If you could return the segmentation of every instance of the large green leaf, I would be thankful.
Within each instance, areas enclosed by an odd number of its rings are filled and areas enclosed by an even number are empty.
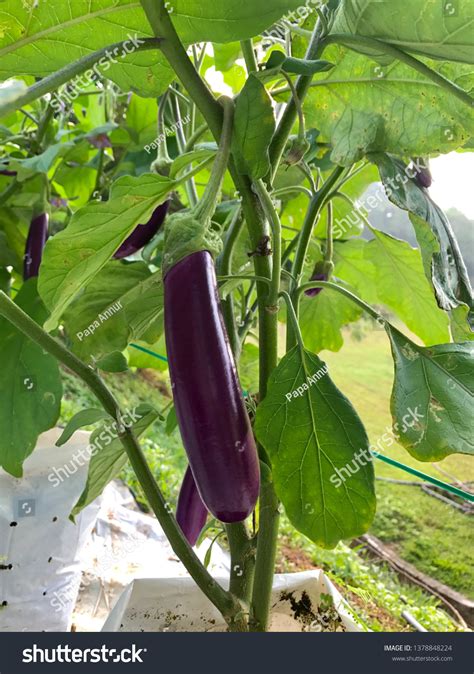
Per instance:
[[[342,348],[344,341],[342,333],[342,328],[349,323],[356,321],[361,317],[362,311],[358,306],[340,294],[329,289],[325,289],[315,297],[304,296],[301,302],[300,313],[300,324],[305,344],[313,351],[317,353],[325,349],[333,351],[338,351]]]
[[[15,75],[30,75],[44,77],[94,51],[122,41],[129,41],[126,47],[130,52],[134,51],[132,38],[152,37],[151,29],[138,2],[127,0],[52,0],[36,2],[30,1],[7,0],[0,4],[0,80]],[[102,60],[99,71],[126,91],[131,90],[150,97],[159,95],[175,77],[173,72],[159,51],[130,53],[129,56],[121,47]],[[78,87],[83,89],[90,80],[86,73]]]
[[[127,40],[126,50],[119,48],[101,61],[100,73],[118,84],[122,89],[135,91],[144,96],[154,97],[162,93],[174,78],[174,73],[159,51],[136,52],[133,45],[136,38],[152,37],[152,30],[139,3],[135,0],[51,0],[36,2],[32,0],[5,0],[0,6],[0,80],[15,75],[30,75],[44,77],[96,50]],[[210,3],[204,3],[197,0],[171,0],[167,6],[180,36],[185,43],[209,41],[226,42],[244,39],[258,34],[270,26],[287,12],[300,6],[302,0],[258,0],[237,3],[232,0],[220,0]]]
[[[244,39],[258,35],[287,13],[298,8],[302,5],[301,0],[253,0],[249,2],[239,2],[235,0],[214,0],[214,2],[204,2],[200,0],[170,0],[169,5],[171,16],[179,34],[185,42],[199,42],[206,41],[220,43],[231,42]]]
[[[146,173],[138,178],[127,176],[118,179],[114,184],[109,201],[92,203],[76,212],[67,228],[49,240],[45,247],[39,282],[39,292],[46,305],[51,311],[51,316],[45,325],[48,330],[56,327],[61,316],[81,288],[88,284],[113,255],[138,224],[146,223],[157,206],[165,201],[166,197],[174,188],[176,183],[164,177]]]
[[[111,261],[102,269],[82,293],[70,306],[64,314],[64,323],[74,352],[85,360],[125,349],[131,340],[137,340],[147,336],[148,330],[151,344],[158,338],[162,330],[163,294],[161,272],[152,275],[144,263],[136,262],[125,265],[118,261]]]
[[[368,152],[389,152],[401,156],[424,156],[450,151],[464,145],[474,133],[474,111],[419,73],[401,62],[395,62],[387,66],[381,66],[369,57],[352,52],[338,46],[333,46],[324,53],[336,66],[326,75],[317,75],[304,105],[307,124],[319,129],[327,140],[335,146],[337,160],[348,164]],[[433,63],[433,67],[467,90],[473,87],[471,67],[449,63]]]
[[[420,348],[391,326],[387,325],[387,331],[390,338],[395,365],[395,379],[391,404],[395,430],[400,441],[415,458],[421,461],[439,461],[453,453],[474,454],[474,444],[472,431],[474,423],[474,347],[472,343],[438,345],[428,348]]]
[[[362,534],[370,527],[375,511],[374,476],[369,450],[369,443],[364,427],[352,405],[333,383],[327,372],[327,366],[315,355],[297,345],[282,360],[270,378],[267,396],[257,410],[255,429],[257,437],[268,453],[272,464],[275,488],[293,525],[310,539],[323,547],[334,547],[339,541]]]
[[[0,316],[0,350],[1,366],[0,389],[0,466],[15,477],[21,477],[23,462],[33,451],[39,434],[53,427],[59,416],[62,393],[62,383],[57,361],[16,329],[4,318]],[[36,279],[32,279],[24,283],[15,300],[16,304],[41,325],[47,314],[36,290]]]
[[[369,260],[374,264],[376,271],[377,293],[378,299],[396,313],[412,331],[427,344],[435,344],[450,341],[448,316],[437,305],[434,295],[424,274],[422,259],[419,250],[413,248],[406,242],[395,238],[374,228],[370,228],[375,237],[365,249]]]
[[[345,0],[341,1],[331,32],[363,36],[380,39],[406,51],[426,55],[432,58],[470,63],[474,63],[473,35],[474,21],[474,6],[471,0],[408,0]]]
[[[367,252],[368,242],[360,238],[349,240],[345,242],[335,242],[334,247],[334,276],[349,284],[356,292],[361,297],[367,302],[371,304],[377,304],[378,300],[376,267],[373,261]]]
[[[90,457],[87,481],[81,496],[71,512],[71,518],[76,517],[79,512],[97,498],[109,482],[117,477],[127,462],[127,455],[118,436],[119,426],[111,419],[99,427],[91,434],[88,448]],[[123,415],[122,423],[130,427],[136,437],[140,437],[159,415],[149,404],[143,404]]]
[[[383,154],[376,154],[373,158],[379,169],[388,196],[395,205],[409,212],[421,251],[426,276],[433,285],[439,306],[448,312],[460,308],[465,321],[467,307],[472,310],[474,303],[470,281],[458,244],[447,217],[430,197],[428,191],[419,186],[407,173],[407,167],[402,160]],[[466,321],[465,325],[466,333],[470,332]]]
[[[275,131],[275,117],[271,98],[262,82],[255,75],[250,75],[236,102],[234,128],[234,145],[237,162],[242,173],[248,174],[255,179],[262,178],[268,173],[270,166],[268,149]]]

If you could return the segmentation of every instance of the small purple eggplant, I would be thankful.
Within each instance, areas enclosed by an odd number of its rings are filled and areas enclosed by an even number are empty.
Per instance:
[[[206,523],[208,512],[199,494],[196,484],[189,466],[188,465],[182,484],[178,500],[176,515],[177,521],[188,541],[191,546],[195,546],[200,534]]]
[[[138,225],[132,233],[121,245],[114,255],[114,258],[121,259],[129,256],[135,253],[146,245],[155,235],[163,224],[167,214],[170,201],[166,201],[155,209],[148,223]]]
[[[49,217],[47,213],[42,213],[31,220],[25,248],[24,265],[24,280],[38,276],[40,266],[44,247],[48,237],[48,229]]]

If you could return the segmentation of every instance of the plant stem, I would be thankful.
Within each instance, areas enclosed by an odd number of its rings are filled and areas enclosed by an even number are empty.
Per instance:
[[[376,320],[387,323],[379,313],[368,304],[347,289],[332,282],[315,281],[313,282],[309,282],[302,285],[296,290],[295,296],[297,303],[303,291],[316,288],[324,288],[333,290],[345,296],[345,297],[359,306]]]
[[[294,262],[293,263],[292,273],[295,280],[290,285],[290,296],[293,300],[296,287],[299,282],[312,233],[315,222],[325,203],[329,197],[333,187],[345,169],[342,167],[337,166],[320,189],[316,193],[310,203],[297,244]],[[290,323],[287,326],[287,350],[290,350],[296,343],[296,336]],[[296,316],[298,317],[298,305],[295,303]]]
[[[211,218],[215,211],[217,201],[219,197],[230,156],[233,126],[234,102],[229,98],[222,96],[220,100],[224,109],[224,120],[220,140],[219,149],[215,159],[209,180],[203,196],[194,210],[195,218],[204,222]]]
[[[326,206],[327,210],[327,228],[326,239],[325,262],[328,263],[328,267],[333,267],[333,255],[334,251],[333,232],[333,208],[332,201],[328,201]]]
[[[18,98],[0,106],[0,117],[7,115],[25,105],[45,95],[54,91],[73,78],[87,70],[93,66],[114,49],[122,47],[123,42],[118,42],[96,51],[68,65],[54,73],[42,79],[30,87]],[[143,51],[159,49],[160,45],[160,40],[155,38],[143,40],[143,43],[137,46],[137,51]]]
[[[270,159],[272,167],[271,178],[272,182],[281,160],[287,141],[298,114],[297,104],[292,96],[286,107],[270,147]],[[304,59],[313,60],[318,58],[320,53],[320,40],[322,28],[322,24],[319,19],[315,26],[310,43]],[[296,82],[295,88],[300,106],[302,105],[312,80],[312,76],[301,75]]]
[[[177,34],[163,0],[140,0],[142,6],[155,35],[163,38],[159,47],[179,78],[207,121],[214,135],[219,138],[221,129],[223,112],[204,81],[196,70]]]
[[[253,45],[252,39],[248,39],[240,42],[248,74],[258,71],[258,66]]]
[[[373,38],[355,35],[335,34],[324,37],[321,41],[321,48],[323,49],[330,44],[334,43],[343,45],[356,50],[358,46],[365,46],[371,49],[383,52],[392,56],[396,59],[404,63],[428,78],[470,107],[473,108],[474,100],[470,94],[451,81],[416,58],[395,46],[389,43]]]
[[[184,151],[186,153],[192,150],[197,142],[205,133],[208,129],[207,123],[204,123],[194,131],[192,135],[189,138],[186,144]]]
[[[279,521],[279,502],[274,489],[270,468],[263,463],[259,505],[259,525],[257,543],[257,551],[250,620],[250,630],[262,632],[267,630],[277,548]]]
[[[37,131],[35,140],[39,151],[41,150],[41,145],[48,128],[50,122],[54,114],[54,109],[48,101],[45,112],[39,123]]]
[[[173,96],[173,107],[176,126],[176,136],[180,153],[183,154],[186,146],[186,140],[183,128],[180,105],[177,96]],[[193,208],[198,204],[199,200],[194,178],[190,178],[186,183],[185,188],[188,198],[190,207]],[[172,89],[173,93],[176,89]]]
[[[216,582],[203,566],[186,539],[172,514],[147,464],[138,442],[130,429],[125,429],[119,437],[145,494],[173,549],[201,590],[220,611],[229,624],[245,628],[240,616],[242,608],[239,602]],[[19,307],[2,292],[0,292],[0,314],[25,335],[54,357],[84,381],[99,400],[108,414],[118,421],[122,417],[119,405],[96,371],[86,365],[66,348],[47,333]]]
[[[272,281],[267,301],[267,308],[269,311],[273,310],[278,311],[278,300],[280,289],[281,265],[281,226],[280,219],[277,213],[272,200],[262,180],[254,181],[254,190],[258,196],[264,213],[271,225],[273,236],[273,258]]]
[[[225,237],[223,250],[216,262],[216,267],[218,276],[230,276],[232,269],[232,260],[234,248],[244,223],[241,213],[240,206],[235,211]],[[234,301],[231,293],[226,298],[222,300],[222,309],[231,347],[237,364],[240,360],[241,346],[239,338],[235,318]]]

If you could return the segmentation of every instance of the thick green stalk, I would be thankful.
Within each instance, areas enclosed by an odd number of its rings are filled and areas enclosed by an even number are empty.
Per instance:
[[[56,90],[61,86],[92,67],[116,48],[121,48],[124,42],[118,42],[96,51],[68,65],[54,73],[42,79],[30,87],[18,98],[0,106],[0,117],[7,115],[25,105],[43,96]],[[143,43],[137,46],[137,51],[144,51],[148,50],[159,49],[160,45],[160,39],[153,38],[144,40]]]
[[[262,464],[262,473],[259,506],[259,525],[257,543],[257,551],[252,600],[250,619],[250,631],[267,631],[268,624],[278,539],[279,520],[280,516],[279,509],[279,501],[276,495],[272,480],[271,471],[266,464]]]
[[[271,225],[273,236],[272,242],[273,250],[273,259],[272,280],[270,290],[268,296],[268,311],[273,307],[276,312],[278,312],[278,301],[280,289],[281,265],[281,259],[282,255],[281,246],[281,232],[282,230],[279,216],[276,210],[271,197],[266,188],[262,180],[254,181],[254,190],[258,196],[263,210],[267,219]]]
[[[258,71],[258,66],[256,58],[252,40],[250,39],[241,41],[241,45],[242,51],[246,65],[247,71],[249,74]]]
[[[219,585],[203,566],[186,539],[172,514],[147,464],[139,444],[130,429],[126,429],[119,437],[145,494],[173,549],[201,590],[220,611],[228,623],[235,629],[247,629],[242,616],[242,608],[239,601]],[[19,307],[1,291],[0,294],[0,314],[20,331],[82,379],[88,386],[112,418],[118,420],[122,417],[119,405],[96,371],[86,365],[59,342],[47,333]]]
[[[230,585],[228,591],[247,606],[250,606],[254,579],[255,559],[255,542],[249,537],[245,523],[226,524],[226,530],[229,543],[231,558]]]

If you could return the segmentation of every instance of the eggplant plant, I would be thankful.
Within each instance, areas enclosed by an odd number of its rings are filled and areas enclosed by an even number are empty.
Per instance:
[[[62,393],[60,363],[89,385],[105,412],[85,410],[71,419],[65,433],[90,425],[118,422],[116,439],[90,458],[88,482],[73,515],[90,503],[129,461],[173,549],[201,590],[221,613],[231,631],[267,631],[281,512],[312,542],[329,548],[368,531],[377,508],[370,441],[356,409],[334,382],[319,353],[342,348],[345,327],[367,316],[390,342],[395,366],[391,410],[398,440],[418,462],[439,461],[453,453],[472,454],[473,350],[473,295],[466,266],[448,218],[430,196],[429,157],[471,149],[474,129],[470,1],[456,0],[456,12],[447,14],[446,3],[396,0],[264,0],[218,2],[143,0],[134,4],[102,0],[91,13],[86,3],[4,1],[0,8],[1,90],[0,351],[3,360],[0,387],[0,466],[17,479],[40,434],[57,423]],[[167,356],[177,422],[189,463],[175,517],[145,459],[138,439],[159,416],[151,404],[142,406],[140,419],[129,429],[120,423],[124,410],[100,374],[137,365],[133,342]],[[210,513],[226,534],[232,560],[229,589],[221,587],[192,549]],[[388,234],[371,214],[385,197],[409,215],[419,247]],[[244,392],[239,378],[252,353],[255,361],[251,386]],[[36,254],[34,267],[22,268],[24,248]],[[28,395],[17,395],[26,380],[36,382]]]

